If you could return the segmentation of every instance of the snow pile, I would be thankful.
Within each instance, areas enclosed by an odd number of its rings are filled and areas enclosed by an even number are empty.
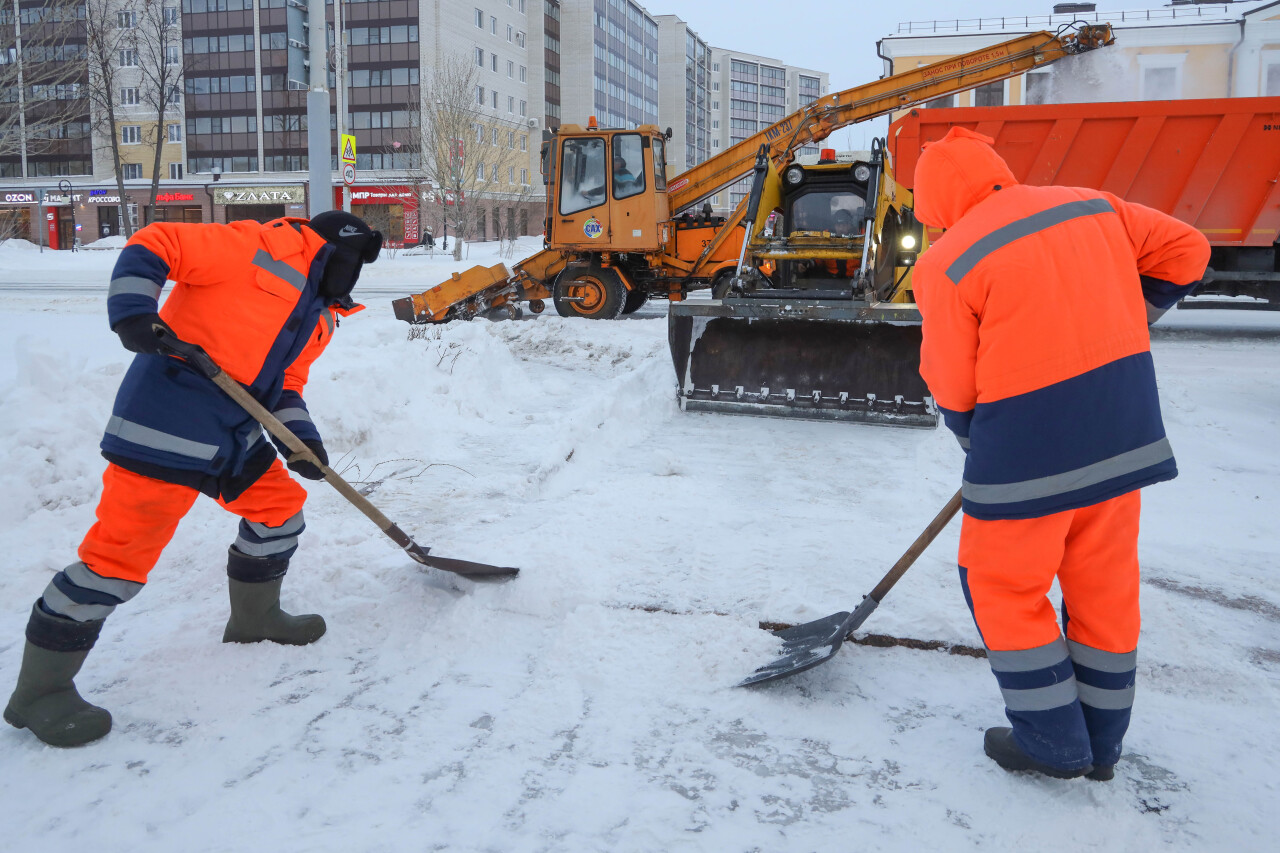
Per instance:
[[[731,687],[778,650],[759,621],[800,622],[856,606],[959,484],[960,453],[949,433],[679,413],[662,318],[596,323],[544,315],[524,322],[449,324],[411,339],[382,297],[343,325],[306,393],[333,460],[392,519],[435,553],[524,567],[515,582],[483,586],[418,569],[326,484],[308,483],[307,531],[285,584],[285,606],[326,615],[330,633],[313,647],[223,646],[225,552],[236,522],[211,501],[198,500],[142,594],[112,615],[78,682],[85,696],[114,712],[116,729],[103,742],[70,752],[45,748],[24,732],[0,728],[6,834],[13,849],[95,846],[124,850],[768,851],[969,849],[1258,850],[1273,846],[1278,748],[1272,730],[1280,689],[1280,550],[1274,523],[1280,476],[1274,439],[1280,408],[1280,324],[1267,317],[1171,317],[1154,342],[1167,419],[1183,476],[1144,494],[1145,621],[1135,722],[1111,785],[1011,777],[981,756],[982,729],[1003,722],[998,692],[984,660],[939,652],[847,645],[830,663],[766,690]],[[128,356],[104,325],[102,294],[58,298],[21,292],[0,315],[0,413],[9,435],[0,470],[0,543],[9,561],[0,581],[0,699],[16,679],[28,606],[91,525],[102,466],[96,447]],[[958,524],[950,526],[867,622],[866,631],[969,646],[979,643],[954,577]],[[367,271],[377,288],[409,294],[454,262],[403,253]],[[87,280],[106,281],[111,252],[82,268]],[[460,266],[500,262],[494,251]]]

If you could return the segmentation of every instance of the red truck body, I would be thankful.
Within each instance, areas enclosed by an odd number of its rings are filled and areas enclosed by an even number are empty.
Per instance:
[[[1215,247],[1214,269],[1244,269],[1277,272],[1275,244],[1280,237],[1280,97],[1171,101],[1065,104],[1000,107],[915,109],[892,124],[887,138],[897,180],[908,188],[914,188],[914,172],[923,144],[940,139],[952,126],[961,126],[990,136],[1018,179],[1027,184],[1080,186],[1103,190],[1176,216],[1200,229]]]

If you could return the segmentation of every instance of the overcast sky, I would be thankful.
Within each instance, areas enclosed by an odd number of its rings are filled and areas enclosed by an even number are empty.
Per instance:
[[[696,33],[713,46],[775,57],[787,63],[829,72],[832,92],[879,78],[882,64],[876,55],[876,41],[896,31],[898,22],[1012,15],[1016,16],[1051,14],[1055,0],[891,0],[883,3],[866,0],[682,0],[640,0],[651,14],[674,14],[685,20]],[[1163,4],[1161,0],[1129,0],[1125,2],[1099,3],[1099,10],[1152,8]]]

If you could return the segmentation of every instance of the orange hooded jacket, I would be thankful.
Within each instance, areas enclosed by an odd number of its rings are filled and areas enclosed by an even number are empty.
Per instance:
[[[327,345],[341,316],[360,310],[359,306],[335,304],[319,295],[319,279],[334,248],[302,220],[285,218],[266,223],[194,224],[154,223],[134,234],[113,270],[107,310],[113,329],[123,318],[157,311],[158,298],[167,280],[177,282],[159,314],[183,340],[203,347],[217,363],[303,440],[320,439],[301,396],[310,366]],[[212,496],[233,499],[266,470],[276,456],[257,422],[215,385],[177,358],[137,354],[121,385],[101,447],[108,460],[135,473],[196,488]]]
[[[916,169],[915,214],[924,223],[947,232],[922,255],[914,274],[914,290],[924,320],[920,370],[947,422],[967,451],[963,504],[967,514],[986,519],[1035,517],[1095,503],[1176,475],[1176,466],[1162,424],[1149,345],[1148,322],[1187,293],[1202,276],[1210,257],[1207,239],[1189,225],[1154,210],[1085,188],[1020,186],[987,137],[954,127],[944,139],[925,148]]]

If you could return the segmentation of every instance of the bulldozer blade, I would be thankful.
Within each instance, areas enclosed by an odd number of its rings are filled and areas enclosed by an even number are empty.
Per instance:
[[[680,389],[680,406],[687,411],[704,411],[823,420],[848,421],[923,428],[936,427],[939,416],[918,369],[921,334],[919,323],[852,319],[770,319],[679,314],[674,306],[668,323],[671,349]]]

